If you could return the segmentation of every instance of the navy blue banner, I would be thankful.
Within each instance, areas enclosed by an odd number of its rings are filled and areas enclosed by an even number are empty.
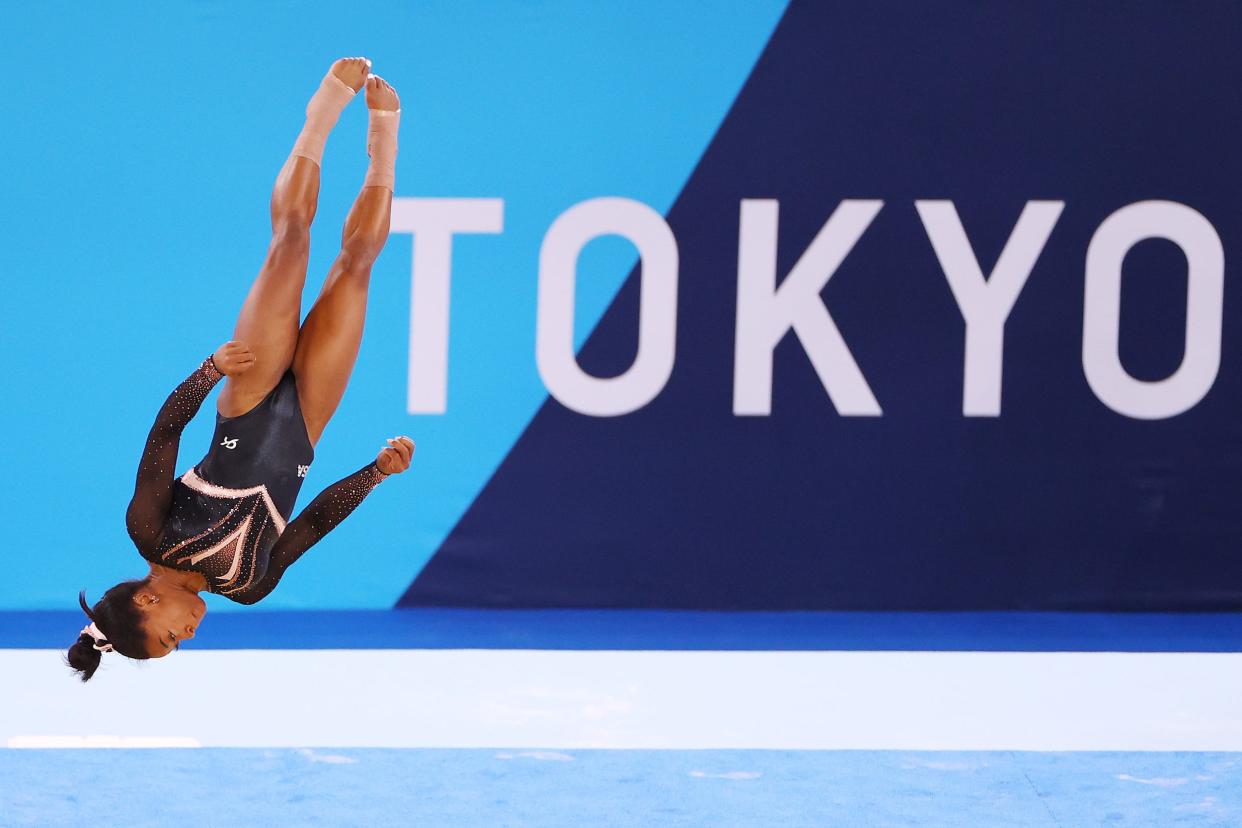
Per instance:
[[[608,203],[545,238],[541,274],[539,368],[552,394],[402,599],[400,605],[742,609],[1218,609],[1242,606],[1242,515],[1235,490],[1242,466],[1238,311],[1225,278],[1239,239],[1237,197],[1242,161],[1237,95],[1242,7],[1222,4],[794,3],[786,12],[725,120],[666,218],[671,240],[639,210]],[[557,270],[591,231],[629,236],[643,257],[577,355],[579,377],[543,324],[558,313]]]

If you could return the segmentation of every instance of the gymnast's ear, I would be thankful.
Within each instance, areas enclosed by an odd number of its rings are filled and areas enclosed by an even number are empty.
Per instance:
[[[137,606],[144,608],[159,602],[159,597],[155,594],[147,590],[140,589],[133,594],[132,599]]]

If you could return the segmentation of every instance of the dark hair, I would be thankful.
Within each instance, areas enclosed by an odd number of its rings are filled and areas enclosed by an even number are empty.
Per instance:
[[[149,659],[145,649],[145,632],[142,626],[142,615],[132,597],[147,584],[149,578],[121,582],[108,590],[93,608],[87,606],[85,591],[79,592],[79,603],[84,612],[106,637],[106,641],[116,652],[133,659]],[[67,663],[81,678],[83,682],[90,680],[100,665],[102,652],[95,649],[96,640],[84,631],[68,650]]]

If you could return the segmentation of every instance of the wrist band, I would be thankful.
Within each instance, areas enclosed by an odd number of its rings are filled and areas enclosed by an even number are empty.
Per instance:
[[[216,382],[225,376],[223,372],[218,368],[214,361],[214,355],[209,355],[203,363],[202,366],[209,378]]]

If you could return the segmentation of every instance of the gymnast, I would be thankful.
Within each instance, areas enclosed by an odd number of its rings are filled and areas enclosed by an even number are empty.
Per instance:
[[[68,663],[86,682],[95,672],[105,651],[137,659],[160,658],[194,636],[207,607],[198,593],[205,590],[247,605],[261,600],[273,590],[290,565],[348,516],[384,478],[408,469],[414,446],[408,437],[390,439],[374,461],[326,489],[295,518],[290,519],[301,484],[311,464],[315,446],[344,394],[361,343],[371,268],[388,237],[400,110],[396,91],[382,79],[369,73],[371,62],[361,57],[335,61],[307,106],[306,122],[276,180],[271,199],[272,238],[264,263],[243,304],[230,342],[225,343],[172,392],[159,412],[144,449],[126,519],[129,535],[151,568],[146,577],[115,585],[91,608],[81,592],[78,601],[90,620],[68,652]],[[360,192],[345,222],[341,249],[309,314],[299,328],[301,298],[308,262],[310,227],[316,210],[321,161],[327,137],[344,107],[365,84],[369,121],[366,146],[371,160]],[[181,434],[214,386],[227,377],[218,401],[215,433],[206,456],[178,479],[173,477]]]

